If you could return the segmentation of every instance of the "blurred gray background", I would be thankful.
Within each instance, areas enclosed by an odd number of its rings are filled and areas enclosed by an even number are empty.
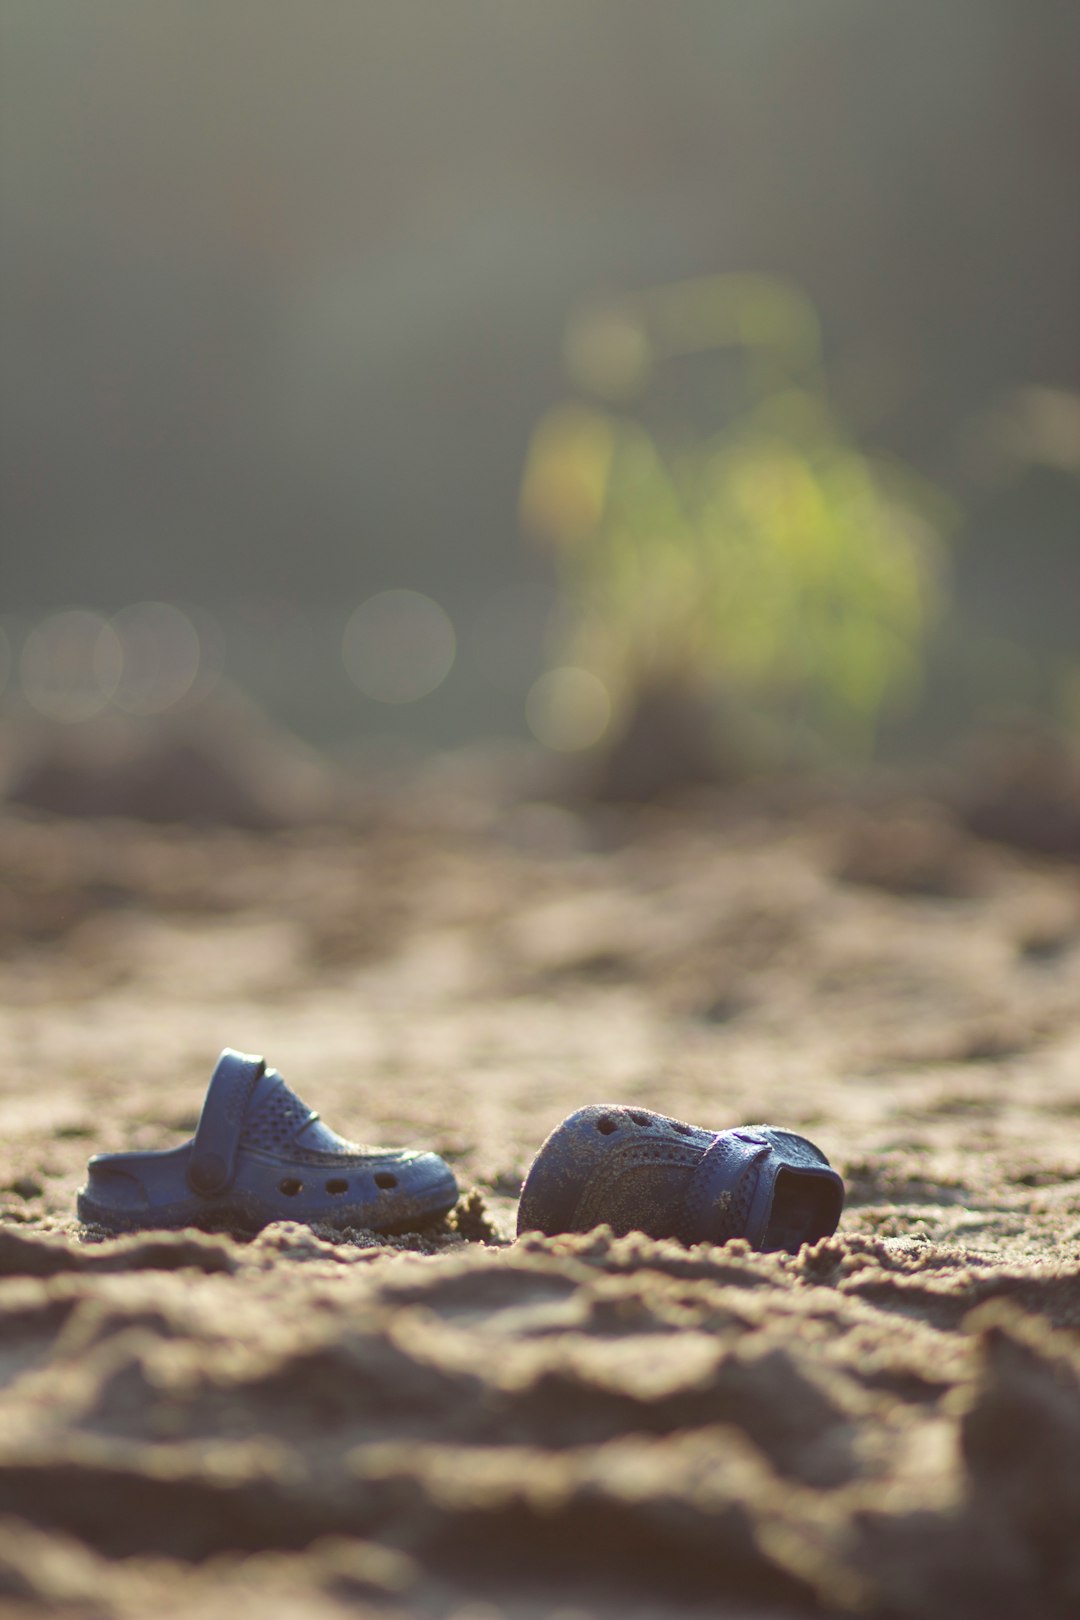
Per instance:
[[[518,493],[529,436],[542,411],[569,393],[559,351],[567,318],[596,296],[723,270],[781,273],[799,285],[821,313],[834,402],[864,447],[904,458],[954,496],[960,511],[948,615],[931,650],[928,694],[908,730],[928,738],[1015,702],[1051,706],[1073,670],[1080,599],[1080,201],[1080,9],[1073,0],[650,0],[153,0],[0,0],[0,495],[4,701],[17,709],[56,678],[58,613],[67,639],[106,618],[161,644],[196,633],[205,670],[222,670],[278,718],[320,744],[398,733],[439,745],[525,732],[525,697],[544,664],[551,559],[519,533]],[[431,597],[453,626],[452,666],[433,689],[411,702],[381,703],[345,667],[342,635],[359,604],[392,589]]]

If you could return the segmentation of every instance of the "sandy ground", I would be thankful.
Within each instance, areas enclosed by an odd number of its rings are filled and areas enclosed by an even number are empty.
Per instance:
[[[782,808],[720,802],[625,821],[420,792],[370,810],[352,829],[201,833],[7,813],[0,825],[0,1605],[12,1615],[333,1617],[405,1613],[473,1620],[518,1617],[847,1614],[982,1620],[1080,1614],[1080,880],[1076,870],[975,842],[920,803]],[[74,1222],[74,1196],[90,1151],[172,1145],[189,1135],[221,1045],[261,1051],[332,1126],[355,1139],[434,1147],[450,1158],[469,1197],[441,1231],[387,1242],[274,1226],[252,1242],[196,1233],[103,1240]],[[846,1176],[849,1201],[837,1236],[792,1259],[594,1234],[513,1243],[517,1188],[537,1144],[571,1109],[597,1101],[640,1103],[713,1128],[761,1120],[807,1131]]]

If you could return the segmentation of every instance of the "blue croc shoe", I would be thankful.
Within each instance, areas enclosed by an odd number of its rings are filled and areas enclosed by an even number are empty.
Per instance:
[[[77,1195],[78,1218],[116,1231],[194,1226],[251,1232],[282,1219],[391,1233],[417,1229],[447,1213],[457,1200],[458,1190],[452,1169],[435,1153],[360,1146],[336,1135],[260,1058],[225,1049],[216,1065],[193,1140],[170,1150],[99,1155],[89,1160],[87,1185]]]
[[[656,1238],[674,1237],[688,1244],[744,1238],[755,1250],[795,1252],[802,1246],[834,1233],[845,1201],[843,1181],[817,1146],[793,1132],[762,1125],[713,1133],[647,1110],[595,1104],[575,1112],[560,1124],[539,1150],[522,1188],[517,1229],[553,1235],[609,1224],[619,1236],[634,1229]]]

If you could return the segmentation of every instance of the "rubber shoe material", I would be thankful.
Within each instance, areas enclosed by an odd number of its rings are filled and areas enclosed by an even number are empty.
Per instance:
[[[714,1133],[647,1110],[592,1104],[567,1117],[549,1136],[537,1154],[523,1186],[518,1213],[518,1234],[535,1230],[550,1236],[608,1224],[619,1236],[634,1229],[656,1238],[676,1237],[685,1243],[722,1243],[742,1237],[756,1250],[791,1252],[834,1233],[843,1207],[844,1183],[820,1149],[800,1135],[760,1124]]]
[[[214,1071],[193,1140],[171,1150],[98,1155],[89,1161],[87,1185],[77,1195],[78,1218],[114,1231],[206,1226],[251,1232],[282,1219],[391,1233],[417,1229],[446,1214],[455,1204],[459,1191],[451,1168],[435,1153],[360,1146],[333,1133],[262,1059],[225,1048]]]

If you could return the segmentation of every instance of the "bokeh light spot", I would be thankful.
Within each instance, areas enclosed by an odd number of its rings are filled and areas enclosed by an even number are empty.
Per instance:
[[[386,704],[413,703],[435,691],[449,675],[457,652],[454,626],[443,608],[429,596],[411,590],[397,589],[376,594],[360,605],[351,616],[343,634],[342,655],[346,672],[365,696]]]
[[[562,666],[544,673],[532,686],[526,700],[526,719],[532,733],[541,744],[556,751],[573,752],[589,748],[599,741],[606,731],[611,719],[611,700],[606,686],[591,671],[571,666]]]
[[[609,308],[587,312],[570,322],[564,342],[564,362],[571,378],[581,386],[606,398],[619,401],[631,398],[639,393],[647,380],[653,358],[650,343],[641,321],[630,312]]]
[[[119,640],[122,653],[122,672],[112,700],[119,708],[136,715],[159,714],[174,706],[190,693],[200,672],[201,646],[198,630],[185,613],[171,604],[151,601],[135,604],[120,611],[112,620],[112,627]]]
[[[123,655],[120,640],[112,626],[99,614],[83,609],[71,609],[51,616],[30,631],[24,642],[19,663],[19,676],[23,694],[29,705],[48,718],[73,723],[90,719],[105,709],[115,694],[122,675]]]

